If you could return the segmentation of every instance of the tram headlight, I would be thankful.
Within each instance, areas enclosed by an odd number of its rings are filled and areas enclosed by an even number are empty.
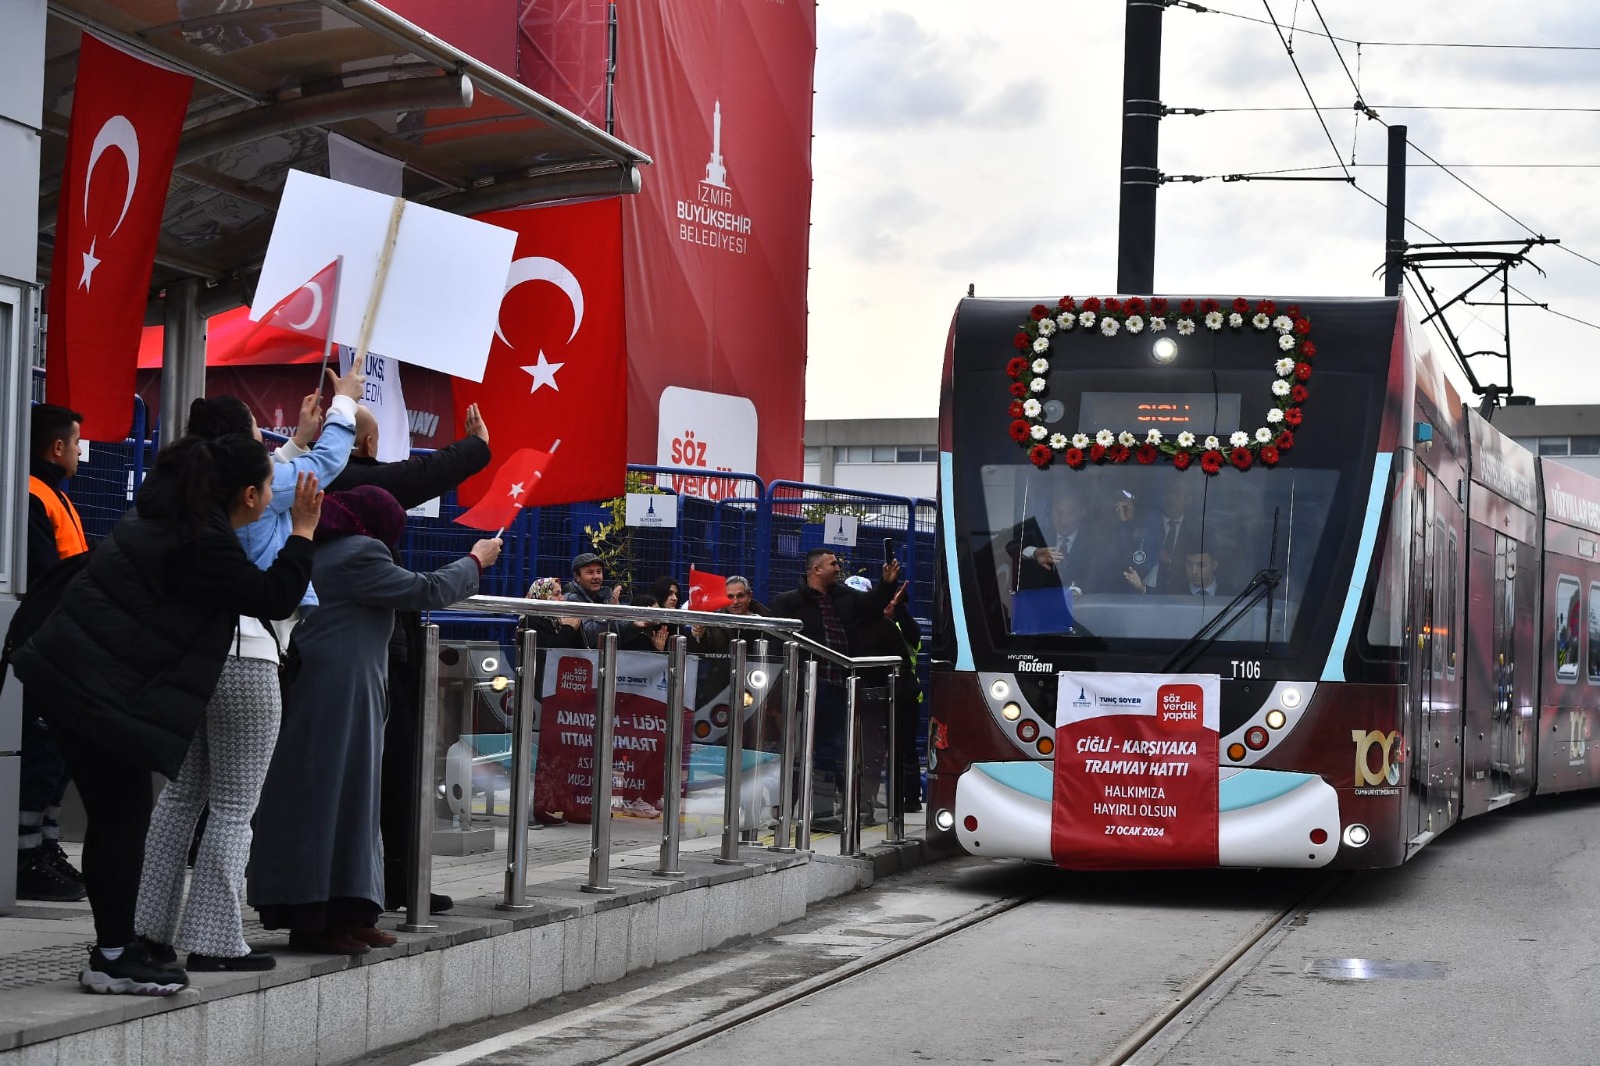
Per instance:
[[[1286,715],[1282,710],[1274,709],[1268,712],[1265,718],[1266,725],[1271,729],[1275,730],[1283,728],[1286,723]]]
[[[1003,706],[1001,714],[1008,720],[1015,721],[1021,717],[1022,711],[1019,703],[1012,701],[1007,703]]]
[[[939,809],[935,814],[934,818],[936,827],[942,831],[949,831],[953,829],[954,823],[954,817],[952,812],[947,809]]]
[[[766,672],[758,669],[750,671],[748,678],[749,687],[753,689],[760,689],[765,687],[768,682],[768,676]]]
[[[996,679],[991,684],[990,689],[990,693],[993,699],[997,701],[1004,701],[1010,697],[1011,691],[1009,683],[1003,679]]]
[[[1160,337],[1151,346],[1151,356],[1157,363],[1168,364],[1174,361],[1178,354],[1178,343],[1170,337]]]
[[[1281,701],[1284,707],[1292,710],[1299,706],[1302,698],[1301,692],[1297,689],[1293,688],[1285,688],[1281,694]]]
[[[1351,847],[1362,847],[1370,840],[1370,830],[1359,822],[1346,827],[1342,835],[1344,843]]]

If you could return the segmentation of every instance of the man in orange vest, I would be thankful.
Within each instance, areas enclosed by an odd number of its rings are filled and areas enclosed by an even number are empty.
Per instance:
[[[24,687],[20,770],[17,899],[76,901],[87,895],[81,876],[61,850],[57,820],[68,779],[66,767],[55,742]],[[57,405],[39,404],[31,411],[27,577],[32,583],[62,560],[89,550],[80,517],[63,490],[63,484],[77,472],[82,415]]]

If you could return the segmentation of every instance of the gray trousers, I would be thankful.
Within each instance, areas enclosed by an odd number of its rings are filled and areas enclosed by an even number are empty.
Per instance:
[[[239,957],[250,953],[242,934],[241,898],[252,839],[251,823],[273,753],[281,719],[281,692],[276,664],[264,660],[229,657],[177,779],[168,783],[159,797],[148,832],[135,920],[137,934],[180,950],[221,957]],[[200,811],[209,803],[210,814],[198,851],[186,906],[183,894],[187,857]]]

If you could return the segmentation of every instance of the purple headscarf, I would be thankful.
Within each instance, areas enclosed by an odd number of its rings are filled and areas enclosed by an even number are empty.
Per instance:
[[[321,515],[315,535],[316,542],[326,542],[343,536],[358,535],[377,539],[393,550],[397,548],[404,531],[406,514],[392,494],[376,486],[363,485],[347,490],[329,493],[324,497]]]

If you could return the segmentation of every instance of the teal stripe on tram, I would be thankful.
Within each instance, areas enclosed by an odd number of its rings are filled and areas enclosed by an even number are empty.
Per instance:
[[[1248,769],[1219,781],[1219,811],[1224,812],[1238,810],[1268,802],[1293,791],[1309,781],[1316,780],[1316,775],[1297,772]]]
[[[975,668],[967,631],[968,623],[958,565],[953,507],[953,460],[950,452],[941,450],[939,454],[940,484],[939,502],[944,544],[946,586],[950,598],[951,618],[956,645],[955,669],[972,672]]]
[[[1344,660],[1370,569],[1394,456],[1386,453],[1376,456],[1358,551],[1351,578],[1351,585],[1345,599],[1334,638],[1330,644],[1328,657],[1321,674],[1321,681],[1345,681]]]
[[[1053,764],[1027,761],[972,763],[970,768],[992,779],[1011,790],[1048,802],[1053,800]]]

